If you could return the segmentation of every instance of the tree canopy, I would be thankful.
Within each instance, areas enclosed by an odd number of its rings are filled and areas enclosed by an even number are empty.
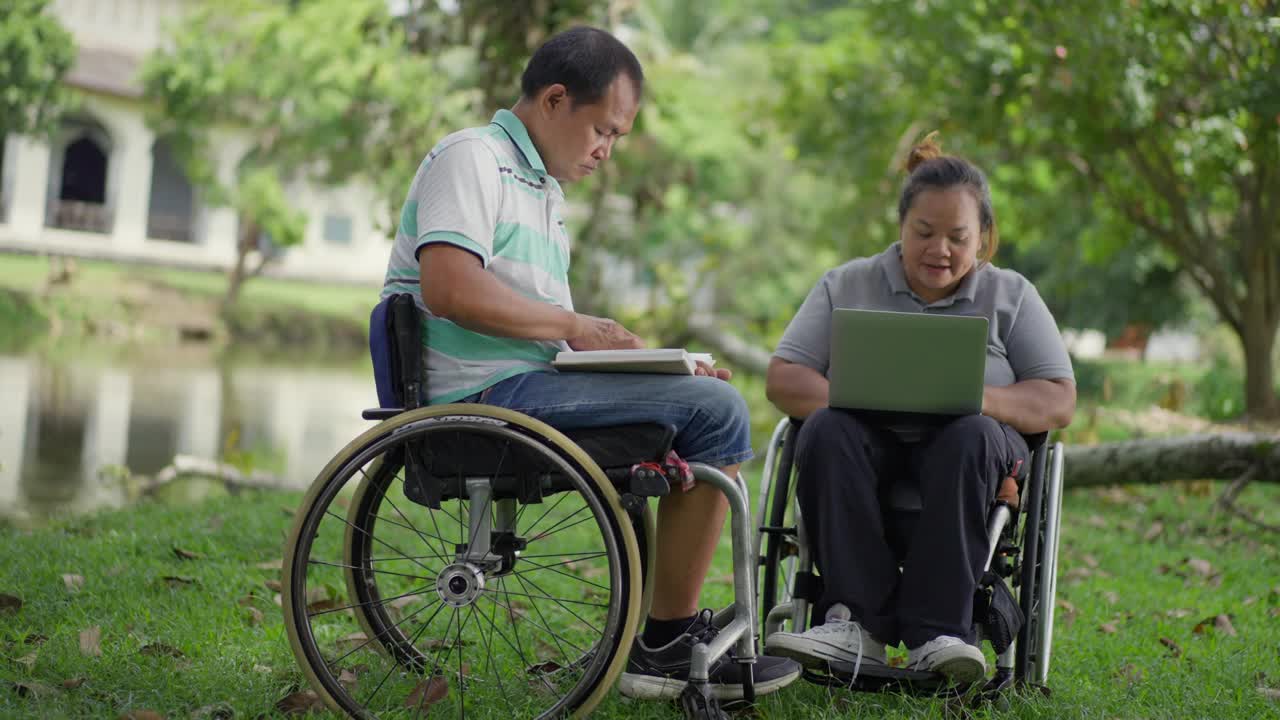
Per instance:
[[[45,10],[48,0],[9,0],[0,7],[0,88],[0,137],[8,133],[26,134],[46,131],[71,98],[60,81],[75,60],[75,47],[70,34]]]

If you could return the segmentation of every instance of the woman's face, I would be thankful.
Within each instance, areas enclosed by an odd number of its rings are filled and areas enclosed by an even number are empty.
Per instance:
[[[903,268],[909,287],[927,303],[936,302],[952,294],[966,274],[973,269],[981,242],[979,207],[972,193],[961,185],[950,188],[924,190],[916,196],[900,227]]]

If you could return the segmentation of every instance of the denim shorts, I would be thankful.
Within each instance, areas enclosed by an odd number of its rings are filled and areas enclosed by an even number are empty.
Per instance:
[[[748,408],[741,394],[730,383],[713,377],[647,374],[529,372],[505,380],[461,401],[483,403],[519,411],[561,430],[639,423],[659,423],[676,427],[674,449],[684,460],[722,467],[741,463],[752,457]]]

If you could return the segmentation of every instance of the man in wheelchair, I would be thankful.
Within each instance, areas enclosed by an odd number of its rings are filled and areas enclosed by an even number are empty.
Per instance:
[[[982,172],[964,159],[943,154],[929,137],[911,152],[899,205],[900,240],[877,256],[856,259],[824,274],[789,325],[771,361],[767,381],[767,397],[788,416],[804,420],[796,445],[797,498],[815,562],[821,570],[822,591],[813,608],[813,627],[805,632],[777,632],[766,639],[766,651],[818,667],[830,662],[853,663],[864,669],[887,665],[886,646],[901,643],[909,649],[908,669],[936,672],[957,683],[975,682],[986,674],[984,655],[975,644],[973,600],[991,550],[985,521],[997,497],[1017,503],[1017,490],[1008,486],[1020,477],[1031,455],[1024,436],[1067,426],[1075,409],[1075,388],[1070,361],[1054,321],[1034,287],[1018,273],[990,265],[998,241],[989,188]],[[986,316],[989,327],[981,414],[945,419],[920,437],[908,438],[863,414],[828,407],[830,329],[833,307]],[[881,507],[887,488],[902,481],[919,484],[920,510],[913,527],[898,524]],[[945,351],[935,362],[948,363]]]
[[[553,37],[532,56],[522,76],[522,96],[511,110],[499,110],[488,126],[463,130],[444,138],[426,156],[408,190],[382,296],[411,293],[424,317],[428,404],[481,403],[513,409],[563,431],[651,422],[675,427],[674,451],[685,461],[709,464],[731,477],[751,454],[747,408],[742,396],[726,382],[730,373],[701,366],[695,376],[557,373],[549,363],[559,351],[639,348],[642,341],[615,321],[574,312],[568,281],[570,243],[562,217],[565,200],[561,185],[587,177],[609,158],[615,143],[631,129],[641,97],[644,73],[632,52],[606,32],[582,26]],[[707,613],[698,611],[699,594],[726,516],[727,504],[718,489],[699,484],[686,491],[674,486],[659,502],[653,601],[643,633],[637,638],[619,688],[626,695],[649,698],[676,698],[688,677],[692,647],[716,632]],[[754,666],[754,692],[774,692],[799,677],[800,667],[792,660],[760,656]],[[717,698],[743,697],[742,669],[726,656],[711,668],[709,682]]]

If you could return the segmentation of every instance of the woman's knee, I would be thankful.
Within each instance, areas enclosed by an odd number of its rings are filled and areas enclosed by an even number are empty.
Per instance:
[[[820,408],[806,417],[796,439],[796,452],[801,455],[806,455],[815,448],[833,444],[836,440],[846,440],[858,446],[863,445],[867,429],[853,414],[829,408]]]

